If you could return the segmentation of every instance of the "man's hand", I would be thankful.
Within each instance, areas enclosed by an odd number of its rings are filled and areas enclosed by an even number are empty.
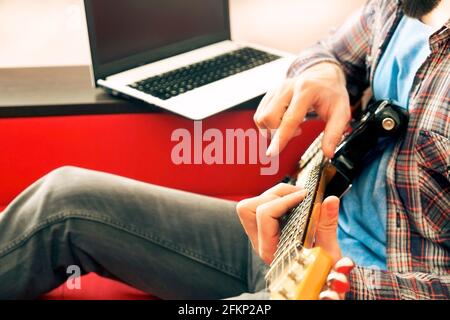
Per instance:
[[[285,148],[291,138],[300,133],[299,127],[303,121],[309,109],[314,108],[317,113],[326,123],[322,145],[324,154],[327,158],[332,158],[336,148],[351,118],[351,112],[348,93],[346,87],[345,75],[340,67],[333,63],[324,62],[307,69],[298,77],[286,80],[280,88],[267,94],[261,102],[254,116],[254,120],[261,132],[272,132],[272,141],[268,151],[268,156],[275,156]]]
[[[237,208],[237,212],[244,228],[251,242],[254,249],[267,264],[271,263],[279,241],[280,229],[279,219],[286,214],[288,210],[296,206],[303,200],[306,195],[306,190],[298,187],[287,184],[279,184],[257,197],[244,200],[238,203]]]
[[[241,201],[237,206],[237,212],[241,222],[251,242],[253,247],[267,264],[271,263],[277,248],[280,234],[280,218],[284,216],[289,210],[297,205],[303,200],[306,195],[306,191],[300,187],[282,183],[268,190],[259,196]],[[323,203],[321,207],[321,212],[316,233],[316,246],[320,246],[331,255],[335,264],[342,257],[337,238],[337,229],[339,205],[339,199],[336,197],[328,197]]]
[[[257,197],[244,200],[238,203],[237,208],[237,213],[254,249],[256,250],[263,261],[269,264],[273,261],[280,235],[280,224],[279,219],[285,215],[289,210],[297,205],[303,200],[306,195],[306,191],[300,187],[287,184],[279,184]],[[349,288],[349,284],[347,276],[354,264],[347,258],[343,258],[340,249],[337,238],[337,231],[339,204],[339,199],[336,197],[328,197],[322,204],[319,220],[316,232],[316,240],[315,245],[319,246],[329,253],[333,259],[335,267],[328,280],[328,289],[321,294],[321,299],[342,299],[345,293]]]

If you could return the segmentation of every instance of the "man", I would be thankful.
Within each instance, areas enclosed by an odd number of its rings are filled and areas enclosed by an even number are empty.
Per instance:
[[[350,118],[349,100],[357,101],[367,87],[371,87],[375,100],[391,99],[410,112],[410,120],[406,136],[373,159],[355,181],[349,193],[344,196],[340,207],[338,235],[340,246],[344,254],[353,258],[357,265],[350,275],[351,291],[346,297],[359,299],[396,298],[450,298],[450,190],[449,175],[450,35],[450,1],[431,0],[427,1],[370,1],[356,21],[351,21],[327,40],[303,53],[291,67],[288,79],[281,88],[265,97],[255,116],[259,128],[276,130],[269,151],[277,152],[277,145],[281,150],[296,132],[309,107],[313,106],[319,115],[327,121],[323,144],[323,152],[330,158]],[[261,255],[270,260],[277,239],[268,239],[262,245]],[[250,239],[257,240],[250,229]]]
[[[284,85],[264,98],[255,115],[257,125],[274,133],[268,153],[273,155],[282,150],[297,130],[310,106],[327,121],[322,149],[327,157],[332,157],[336,146],[350,119],[350,102],[359,99],[365,89],[370,86],[376,99],[392,99],[411,113],[406,136],[375,157],[356,180],[354,187],[340,202],[334,196],[324,201],[315,242],[333,256],[338,273],[351,268],[349,259],[339,259],[346,254],[357,263],[349,276],[350,290],[345,296],[349,299],[445,299],[450,297],[449,145],[450,61],[450,0],[410,1],[370,0],[356,20],[349,22],[326,41],[304,52],[293,65]],[[233,203],[162,188],[106,174],[73,168],[62,168],[51,173],[35,183],[14,200],[0,217],[0,298],[35,298],[65,281],[67,265],[80,265],[84,272],[93,272],[119,279],[162,298],[223,298],[264,290],[264,274],[273,256],[279,233],[279,218],[304,198],[305,192],[299,187],[280,184],[255,198],[242,201],[237,206]],[[334,291],[325,291],[324,298],[340,299],[344,297],[346,279],[336,273],[330,286]],[[257,298],[268,297],[263,291]]]

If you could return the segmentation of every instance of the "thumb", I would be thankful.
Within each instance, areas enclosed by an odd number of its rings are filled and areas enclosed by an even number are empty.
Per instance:
[[[331,255],[335,264],[342,256],[340,248],[338,243],[337,236],[337,230],[339,211],[339,198],[333,196],[325,199],[321,207],[321,211],[316,233],[316,244],[314,245],[321,247]]]

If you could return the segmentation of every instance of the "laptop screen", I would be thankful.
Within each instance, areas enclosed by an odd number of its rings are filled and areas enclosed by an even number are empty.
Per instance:
[[[223,0],[85,0],[85,5],[91,52],[95,80],[102,79],[109,75],[162,59],[230,38],[229,24],[228,1]]]

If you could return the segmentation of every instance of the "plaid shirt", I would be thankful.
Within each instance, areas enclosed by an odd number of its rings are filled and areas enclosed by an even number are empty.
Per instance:
[[[450,299],[450,173],[449,113],[450,97],[450,20],[445,25],[430,38],[431,53],[416,75],[410,95],[410,119],[406,135],[397,143],[387,169],[387,261],[388,271],[376,270],[357,266],[350,275],[351,290],[346,297],[350,299]],[[374,71],[398,23],[403,16],[399,1],[387,0],[370,0],[360,13],[335,32],[327,39],[306,50],[298,57],[289,70],[288,76],[292,77],[314,64],[327,61],[339,64],[346,74],[348,90],[352,101],[357,101],[373,81]]]

